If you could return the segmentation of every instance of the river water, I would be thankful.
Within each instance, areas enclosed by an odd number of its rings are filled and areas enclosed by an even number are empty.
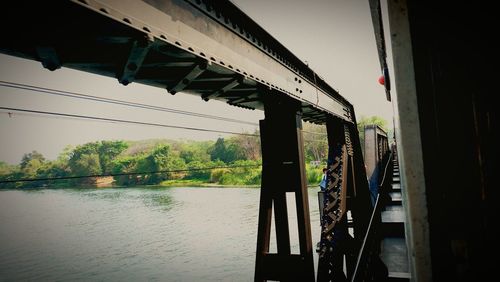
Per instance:
[[[136,188],[31,190],[27,191],[14,190],[0,191],[0,281],[253,281],[254,273],[260,189],[250,188]],[[314,247],[320,235],[317,188],[309,188],[309,195],[313,242]],[[288,198],[292,248],[292,253],[298,253],[298,236],[294,206],[294,198],[291,193]],[[271,236],[271,250],[276,250],[275,237]],[[315,268],[317,263],[317,256],[314,252]]]

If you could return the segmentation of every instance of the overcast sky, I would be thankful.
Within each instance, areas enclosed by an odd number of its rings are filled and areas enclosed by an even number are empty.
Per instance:
[[[297,56],[304,61],[354,105],[357,117],[377,115],[383,117],[392,127],[392,105],[385,100],[384,88],[377,82],[380,71],[369,9],[368,0],[232,0],[238,6]],[[152,138],[175,138],[200,140],[211,139],[228,135],[134,125],[116,124],[15,114],[9,116],[5,111],[0,111],[0,160],[13,164],[18,163],[24,153],[37,150],[50,159],[56,158],[59,152],[68,144],[75,145],[97,140],[138,140]],[[28,84],[98,96],[239,119],[256,123],[263,118],[263,112],[245,110],[215,101],[204,102],[199,97],[180,93],[174,96],[164,90],[134,83],[123,87],[115,78],[104,77],[64,68],[51,72],[43,68],[40,63],[0,54],[0,80]],[[24,108],[149,122],[241,132],[253,132],[255,126],[178,115],[54,96],[30,91],[0,87],[0,107]]]

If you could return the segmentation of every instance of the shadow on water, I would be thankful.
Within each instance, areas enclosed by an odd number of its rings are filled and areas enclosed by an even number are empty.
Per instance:
[[[167,211],[172,209],[175,206],[179,205],[180,203],[174,200],[174,199],[170,194],[170,189],[162,187],[160,188],[147,188],[149,191],[149,193],[142,193],[141,196],[143,202],[145,206],[152,208],[158,208],[163,211]]]

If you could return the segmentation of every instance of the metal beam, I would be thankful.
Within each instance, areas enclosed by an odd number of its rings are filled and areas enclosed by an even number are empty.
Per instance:
[[[120,74],[118,75],[118,79],[121,84],[127,85],[133,81],[137,73],[141,67],[145,58],[148,53],[150,48],[154,41],[154,38],[149,36],[144,36],[144,37],[133,41],[130,51],[129,55]]]
[[[243,84],[244,79],[242,76],[238,76],[236,77],[230,81],[220,89],[212,93],[208,94],[204,94],[203,93],[202,98],[204,101],[208,101],[210,98],[214,98],[217,97],[234,88],[240,85],[241,84]]]
[[[322,230],[319,250],[318,275],[317,280],[322,282],[327,281],[345,281],[347,276],[343,269],[344,261],[344,255],[347,249],[349,235],[347,227],[347,217],[346,202],[349,162],[344,127],[342,120],[330,117],[327,121],[326,125],[327,129],[328,143],[327,185],[325,192],[323,214],[321,220]]]
[[[208,65],[206,61],[196,65],[196,66],[191,69],[189,73],[188,73],[181,79],[176,83],[174,84],[172,88],[167,91],[173,95],[189,86],[189,84],[204,72],[208,67]]]
[[[159,68],[178,67],[190,67],[194,65],[193,61],[188,61],[184,60],[176,61],[170,60],[167,62],[159,62],[143,64],[143,67],[152,68]]]

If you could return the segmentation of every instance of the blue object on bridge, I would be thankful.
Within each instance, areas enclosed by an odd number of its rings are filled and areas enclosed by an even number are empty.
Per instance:
[[[325,191],[326,190],[327,182],[327,176],[325,172],[323,172],[323,175],[320,183],[320,187],[321,191]]]

